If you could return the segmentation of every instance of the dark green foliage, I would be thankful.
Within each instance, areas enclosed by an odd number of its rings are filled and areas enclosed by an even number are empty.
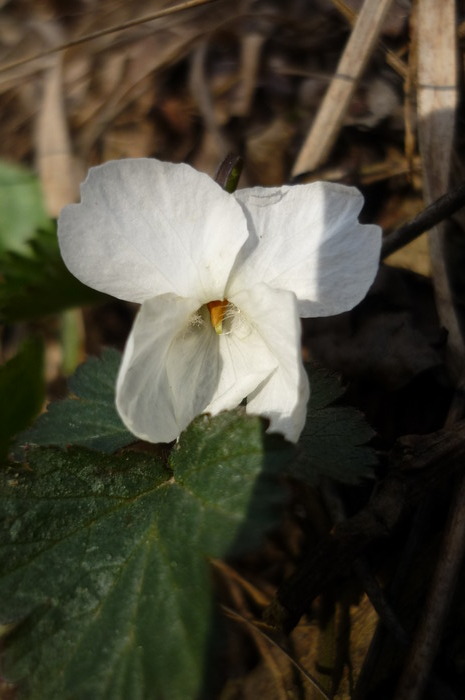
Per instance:
[[[111,453],[138,440],[125,427],[118,415],[115,406],[115,390],[116,378],[122,355],[117,350],[107,349],[102,353],[101,358],[91,358],[84,364],[80,366],[69,382],[70,390],[75,397],[51,403],[46,413],[42,415],[33,427],[19,438],[21,444],[51,445],[58,446],[76,445],[93,448],[105,452]]]
[[[72,276],[63,263],[59,249],[54,224],[52,229],[42,229],[31,233],[31,239],[27,242],[26,253],[11,251],[0,253],[0,321],[10,322],[34,318],[58,312],[76,306],[105,301],[106,296],[87,287]]]
[[[289,456],[284,444],[278,440],[267,453],[261,419],[248,417],[239,410],[214,417],[201,416],[188,428],[173,451],[167,467],[156,457],[128,452],[123,456],[109,456],[79,448],[64,451],[55,448],[30,450],[28,467],[4,471],[1,492],[1,507],[0,622],[17,625],[6,640],[5,665],[7,677],[18,682],[28,700],[81,700],[153,698],[166,700],[195,698],[202,684],[203,668],[212,623],[211,594],[207,556],[221,557],[250,549],[276,520],[277,505],[285,495],[271,477]]]
[[[311,390],[307,422],[299,442],[299,458],[290,466],[290,472],[293,477],[316,485],[320,476],[328,477],[343,483],[355,484],[365,477],[372,477],[377,460],[374,450],[366,444],[374,437],[374,432],[360,412],[353,407],[332,405],[343,395],[344,390],[335,376],[323,370],[308,366]]]
[[[39,340],[29,339],[22,347],[17,355],[0,367],[0,460],[4,460],[7,454],[13,437],[21,430],[25,429],[28,425],[39,412],[45,397],[45,391],[43,373],[43,345]]]
[[[54,313],[73,307],[104,300],[106,296],[88,288],[71,275],[63,263],[58,246],[55,223],[46,214],[38,178],[26,169],[0,161],[0,322],[14,322]]]

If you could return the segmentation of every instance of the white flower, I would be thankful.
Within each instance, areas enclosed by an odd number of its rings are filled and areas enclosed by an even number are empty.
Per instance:
[[[154,442],[168,442],[177,437],[196,415],[206,412],[214,414],[237,406],[246,397],[246,412],[268,416],[272,432],[281,432],[288,439],[296,442],[304,425],[309,388],[301,357],[299,317],[334,315],[350,309],[364,297],[377,271],[380,247],[380,228],[356,221],[364,199],[356,189],[329,183],[238,190],[232,195],[223,191],[215,181],[184,164],[169,164],[150,159],[112,161],[91,170],[81,188],[82,202],[65,207],[59,218],[58,233],[63,260],[74,275],[89,286],[122,299],[142,304],[126,346],[117,382],[116,405],[125,424],[136,436]]]

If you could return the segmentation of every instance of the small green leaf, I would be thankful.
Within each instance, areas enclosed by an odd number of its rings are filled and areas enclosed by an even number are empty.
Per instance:
[[[33,173],[22,167],[0,160],[0,257],[6,252],[14,252],[24,255],[29,255],[28,242],[38,229],[53,229],[53,225],[45,210],[42,193],[39,180]]]
[[[300,452],[299,456],[289,468],[289,474],[295,478],[315,485],[321,476],[329,477],[343,483],[354,484],[359,482],[362,478],[373,477],[373,470],[377,463],[376,455],[373,449],[365,444],[373,438],[375,433],[358,410],[348,406],[331,405],[345,393],[334,374],[307,365],[310,381],[311,391],[306,424],[299,442]]]
[[[13,322],[56,313],[68,308],[105,301],[106,296],[82,284],[68,271],[60,255],[55,227],[54,223],[51,229],[40,229],[33,233],[31,239],[24,245],[25,251],[8,251],[0,254],[0,321]]]
[[[115,393],[116,379],[122,354],[112,349],[106,349],[99,358],[91,358],[79,367],[69,382],[70,389],[75,398],[69,398],[49,404],[47,412],[42,415],[31,429],[19,437],[19,444],[27,444],[59,446],[77,445],[91,448],[110,453],[136,441],[136,437],[125,428],[116,410],[115,403]]]
[[[138,699],[189,700],[204,696],[204,681],[214,666],[207,656],[213,621],[208,556],[220,557],[252,547],[275,521],[284,490],[274,484],[274,475],[289,455],[285,443],[276,439],[268,450],[260,419],[246,416],[239,410],[212,417],[201,416],[188,428],[173,451],[168,471],[156,457],[132,453],[112,457],[78,448],[67,451],[32,449],[27,470],[15,469],[3,477],[0,565],[0,623],[16,625],[4,642],[4,672],[9,680],[17,682],[28,700],[134,700]]]
[[[45,389],[43,359],[43,345],[39,340],[31,339],[24,344],[17,355],[0,367],[0,395],[2,399],[0,403],[0,459],[5,459],[13,437],[20,431],[25,429],[39,412],[42,406],[45,396]]]

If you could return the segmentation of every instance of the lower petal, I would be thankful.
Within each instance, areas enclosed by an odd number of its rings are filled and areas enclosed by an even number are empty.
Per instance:
[[[270,421],[268,432],[280,432],[289,442],[297,442],[305,425],[307,413],[307,404],[310,394],[308,378],[302,365],[299,374],[299,378],[297,382],[297,401],[293,398],[290,391],[289,378],[281,368],[275,373],[254,392],[247,398],[247,412],[251,414],[258,414],[267,417]]]
[[[301,350],[301,329],[296,298],[293,293],[272,288],[265,284],[259,284],[246,292],[242,292],[234,296],[234,301],[246,315],[253,319],[255,329],[268,349],[276,359],[277,366],[274,372],[252,392],[247,396],[247,413],[263,415],[270,420],[269,432],[280,432],[287,439],[296,443],[305,424],[307,402],[309,397],[309,383],[302,363]]]
[[[220,367],[218,378],[218,383],[213,396],[205,411],[213,414],[236,407],[252,392],[276,370],[278,364],[276,358],[254,326],[244,315],[241,310],[236,309],[224,325],[226,329],[218,338],[219,345]]]
[[[117,382],[116,405],[124,423],[138,437],[153,442],[168,442],[176,438],[195,416],[204,411],[217,387],[220,368],[217,336],[212,326],[196,313],[199,305],[196,300],[182,298],[167,293],[143,303],[126,346]]]

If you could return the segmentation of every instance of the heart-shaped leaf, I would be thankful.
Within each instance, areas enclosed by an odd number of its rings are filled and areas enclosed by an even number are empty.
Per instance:
[[[244,415],[240,409],[211,418],[205,415],[196,419],[181,437],[166,465],[152,455],[129,452],[114,457],[83,449],[31,449],[27,468],[10,469],[3,473],[1,514],[0,622],[13,627],[5,641],[4,667],[8,678],[18,683],[28,700],[134,700],[141,698],[172,700],[206,697],[205,678],[212,675],[208,668],[208,648],[213,626],[210,578],[207,557],[222,557],[254,547],[274,521],[284,493],[272,477],[290,455],[283,440],[265,438],[261,419]]]

